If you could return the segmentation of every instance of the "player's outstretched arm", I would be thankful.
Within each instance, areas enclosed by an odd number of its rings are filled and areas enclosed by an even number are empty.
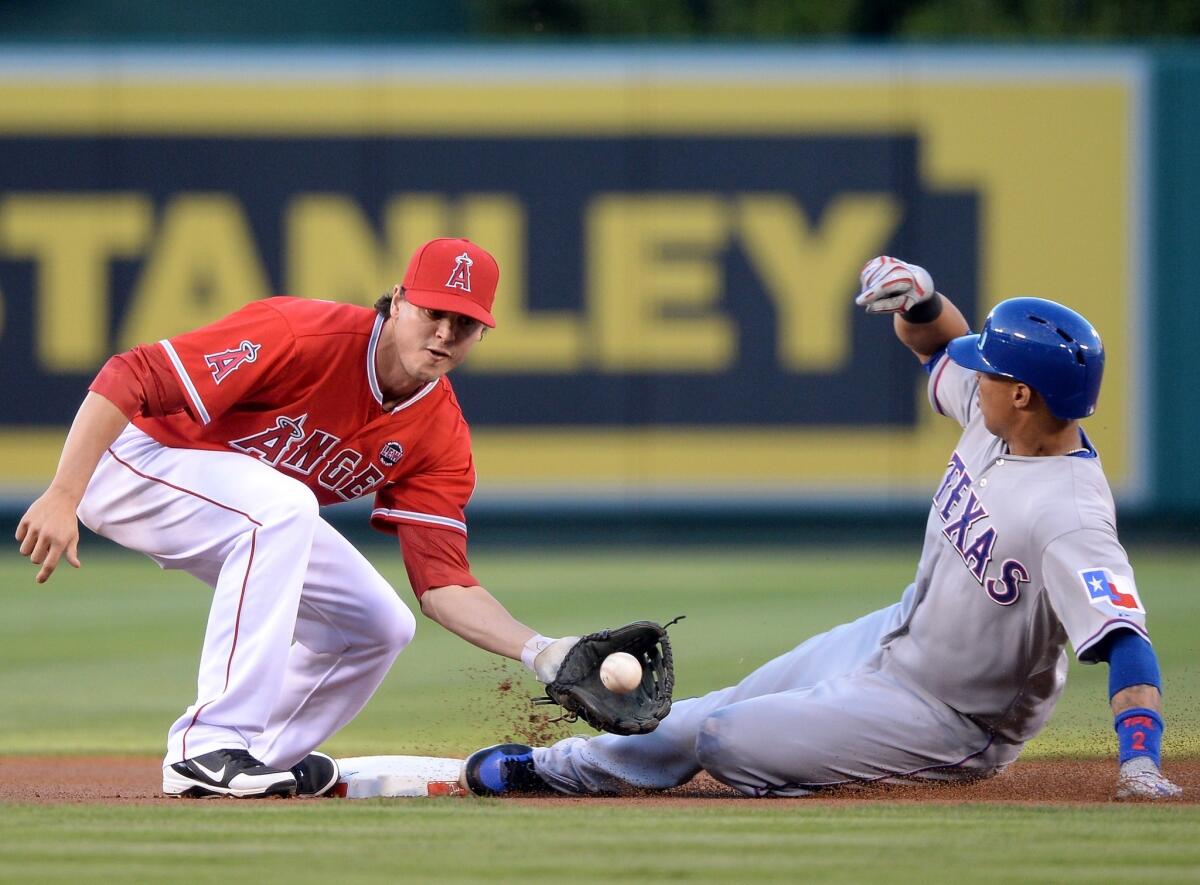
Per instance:
[[[546,687],[548,700],[562,706],[568,718],[580,717],[599,730],[617,734],[640,734],[653,731],[669,712],[674,681],[673,660],[665,628],[645,620],[579,637],[571,636],[555,639],[539,635],[513,618],[502,605],[483,588],[452,585],[427,589],[421,597],[422,612],[459,636],[486,650],[522,661]],[[611,672],[606,675],[606,665],[617,650],[632,658],[634,682],[614,688]]]
[[[1160,769],[1163,725],[1158,664],[1152,647],[1146,639],[1130,630],[1118,630],[1106,644],[1105,654],[1110,668],[1110,701],[1119,747],[1119,770],[1116,799],[1176,799],[1183,791],[1163,775]]]
[[[421,610],[427,617],[469,642],[487,651],[517,660],[521,659],[523,645],[537,633],[515,619],[500,602],[481,586],[464,587],[456,585],[428,589],[420,598]]]
[[[105,397],[90,391],[85,398],[69,430],[55,475],[47,491],[32,504],[19,522],[16,535],[22,554],[41,567],[36,577],[37,583],[45,583],[63,557],[75,568],[80,568],[77,552],[79,534],[76,510],[99,461],[104,452],[128,425],[128,418],[120,409]]]
[[[925,363],[954,339],[969,332],[969,326],[958,308],[944,296],[936,291],[930,275],[924,268],[887,256],[879,256],[866,263],[860,274],[860,293],[854,302],[871,314],[893,314],[896,336]]]
[[[578,635],[555,639],[543,636],[515,619],[500,602],[481,586],[466,587],[451,585],[427,590],[420,598],[421,611],[432,620],[469,642],[487,651],[520,661],[528,667],[542,683],[552,683],[567,652],[579,639]]]

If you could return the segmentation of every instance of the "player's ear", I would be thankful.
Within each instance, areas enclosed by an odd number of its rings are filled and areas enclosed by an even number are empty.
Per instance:
[[[390,316],[394,319],[398,317],[401,302],[404,302],[404,289],[397,283],[392,290],[392,297],[390,311]]]
[[[1013,405],[1019,409],[1028,409],[1040,398],[1034,390],[1023,382],[1017,381],[1012,384],[1011,393]]]

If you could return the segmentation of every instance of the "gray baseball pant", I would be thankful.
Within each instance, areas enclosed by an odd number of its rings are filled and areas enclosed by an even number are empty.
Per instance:
[[[902,601],[814,637],[754,671],[734,686],[677,702],[660,727],[648,735],[573,737],[534,751],[535,770],[553,787],[568,794],[619,793],[642,789],[665,789],[686,783],[701,770],[749,796],[802,796],[824,786],[895,778],[958,779],[994,774],[1015,758],[1021,746],[993,740],[985,728],[937,700],[886,667],[887,652],[879,641],[901,624],[911,587]]]

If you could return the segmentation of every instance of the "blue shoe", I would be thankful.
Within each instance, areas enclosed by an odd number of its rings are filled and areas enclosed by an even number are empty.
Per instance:
[[[481,749],[470,755],[464,763],[463,778],[467,787],[473,794],[481,796],[496,796],[514,793],[552,793],[552,789],[535,771],[531,746],[510,743],[497,745]]]

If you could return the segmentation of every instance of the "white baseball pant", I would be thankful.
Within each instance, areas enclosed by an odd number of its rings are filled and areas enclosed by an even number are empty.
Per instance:
[[[290,768],[360,712],[415,632],[415,619],[390,586],[359,552],[319,516],[317,501],[308,487],[249,456],[236,453],[164,447],[131,424],[100,461],[78,510],[81,521],[93,531],[129,549],[144,553],[164,568],[186,570],[214,589],[201,657],[196,700],[169,729],[164,766],[222,748],[245,748],[269,766]]]

